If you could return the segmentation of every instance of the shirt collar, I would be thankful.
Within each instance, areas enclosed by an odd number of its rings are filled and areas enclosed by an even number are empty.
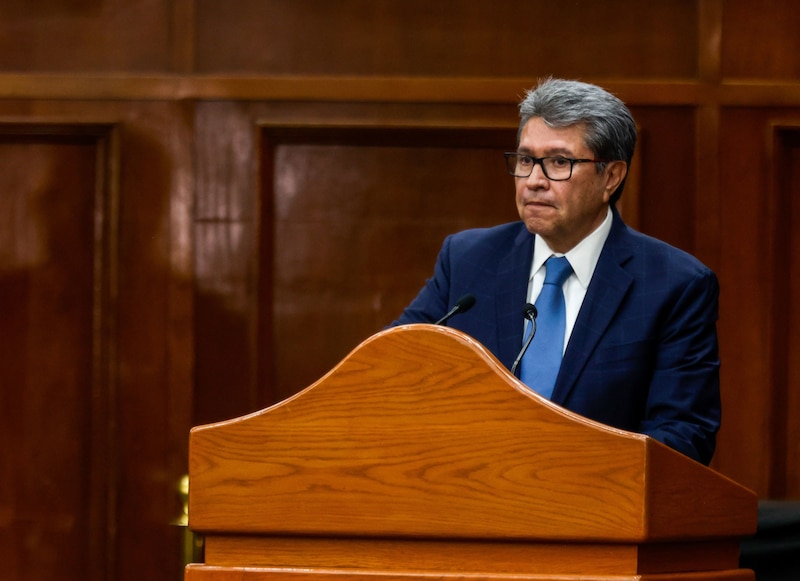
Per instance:
[[[554,252],[538,234],[535,239],[533,260],[530,278],[541,268],[550,256],[566,256],[579,282],[584,288],[588,288],[591,279],[606,240],[610,232],[613,218],[611,210],[609,206],[605,219],[600,226],[565,254]]]

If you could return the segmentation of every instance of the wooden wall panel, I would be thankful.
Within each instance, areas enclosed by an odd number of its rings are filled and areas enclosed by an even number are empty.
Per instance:
[[[788,385],[788,365],[792,351],[788,330],[790,306],[796,294],[785,284],[792,262],[787,259],[791,241],[791,204],[787,189],[792,171],[787,151],[773,145],[775,123],[797,116],[797,111],[747,108],[722,110],[720,128],[720,143],[736,143],[736,147],[724,148],[724,163],[720,174],[721,208],[721,260],[718,273],[722,282],[720,331],[725,418],[721,436],[723,444],[716,461],[731,476],[765,495],[783,497],[787,486],[784,455],[787,448],[787,422],[796,422],[800,414],[797,406],[788,406],[787,394],[797,389]]]
[[[769,169],[772,187],[771,222],[774,228],[773,285],[771,310],[773,325],[772,334],[774,347],[771,360],[770,386],[772,447],[775,453],[771,469],[770,495],[779,498],[800,496],[800,467],[796,461],[800,456],[800,395],[796,386],[800,384],[800,361],[796,355],[800,347],[800,315],[794,304],[800,293],[800,240],[793,225],[800,223],[800,114],[795,113],[793,117],[785,118],[771,124],[773,147],[770,151]]]
[[[191,422],[191,383],[193,379],[193,273],[191,245],[191,203],[193,183],[191,155],[193,107],[179,102],[123,102],[87,109],[95,114],[110,116],[120,125],[120,204],[118,334],[119,455],[121,463],[116,502],[120,526],[116,580],[155,579],[180,575],[180,530],[175,524],[183,509],[177,486],[186,469],[186,424]]]
[[[795,81],[800,77],[800,35],[796,34],[800,27],[800,4],[783,0],[767,0],[757,2],[751,1],[724,2],[721,59],[721,74],[726,79],[763,79]]]
[[[435,257],[446,234],[470,227],[484,227],[517,219],[512,180],[505,172],[501,152],[515,141],[515,129],[464,130],[398,129],[378,127],[367,136],[359,129],[335,128],[338,144],[325,143],[331,130],[323,127],[304,132],[300,143],[274,143],[265,152],[275,157],[264,161],[274,167],[273,190],[262,193],[273,206],[274,223],[264,222],[262,228],[272,230],[274,256],[271,270],[261,275],[272,301],[272,360],[275,392],[282,399],[317,380],[359,343],[391,322],[432,274]]]
[[[195,333],[195,386],[193,420],[195,424],[224,420],[263,407],[269,400],[265,395],[266,389],[257,385],[257,345],[255,339],[258,308],[256,298],[258,252],[257,233],[259,203],[256,183],[257,129],[247,106],[228,102],[201,105],[197,116],[195,148],[198,161],[194,211]]]
[[[297,203],[309,198],[319,203],[297,206],[292,219],[302,219],[302,213],[343,210],[359,203],[347,185],[368,165],[357,157],[360,151],[369,156],[393,144],[404,154],[376,168],[357,185],[361,197],[368,195],[362,189],[372,182],[370,196],[390,187],[400,193],[414,185],[427,192],[438,188],[423,182],[437,174],[409,167],[408,149],[443,148],[443,143],[461,150],[494,145],[496,155],[514,145],[516,125],[514,107],[434,106],[239,104],[210,101],[198,107],[197,128],[198,163],[196,240],[197,315],[195,420],[216,421],[258,409],[312,382],[363,339],[392,320],[412,292],[421,284],[421,276],[404,284],[412,290],[389,298],[375,313],[370,305],[369,325],[348,323],[348,340],[333,341],[334,349],[306,348],[311,364],[293,365],[301,355],[292,353],[299,343],[284,336],[285,325],[276,331],[274,292],[287,293],[271,277],[290,277],[274,264],[279,252],[288,257],[304,239],[293,239],[276,232],[277,185],[290,183],[277,154],[290,161],[298,147],[322,146],[323,157],[351,150],[341,170],[335,171],[327,161],[324,170],[295,178],[304,180]],[[353,228],[381,234],[369,250],[397,246],[390,233],[380,233],[384,220],[375,209]],[[443,199],[440,195],[426,201],[431,224],[454,219],[470,225],[459,206],[448,208],[450,219],[437,215]],[[324,279],[330,266],[300,265],[311,280]],[[507,190],[507,205],[498,204],[493,212],[505,210],[508,221],[514,217],[512,190]],[[418,266],[428,275],[436,253],[420,256]],[[348,225],[339,221],[312,234],[318,244],[327,231]],[[378,171],[394,171],[389,184],[374,184]],[[337,311],[333,305],[319,323],[330,329]],[[441,232],[426,243],[437,251],[442,239]],[[304,288],[305,298],[310,292],[329,293],[322,284],[315,291]],[[469,195],[489,194],[474,184]],[[295,378],[276,383],[276,374]],[[500,157],[494,168],[504,176]],[[343,250],[337,248],[335,257],[341,261]],[[471,207],[466,217],[480,213]],[[463,178],[453,178],[453,183],[463,183]],[[412,192],[417,200],[422,192]]]
[[[692,138],[694,134],[694,109],[686,107],[633,107],[632,112],[637,122],[639,133],[637,148],[638,163],[641,167],[641,193],[638,197],[638,215],[635,224],[638,229],[668,242],[689,252],[695,252],[695,234],[694,190],[696,146]]]
[[[8,456],[9,448],[1,448],[3,466],[16,459],[27,469],[18,471],[15,489],[36,491],[45,482],[55,482],[38,501],[40,522],[31,521],[31,527],[52,527],[72,544],[67,548],[54,546],[54,535],[18,537],[8,546],[17,548],[17,563],[37,570],[20,569],[18,578],[59,579],[173,579],[181,576],[180,528],[174,524],[183,511],[177,485],[186,468],[186,438],[190,420],[192,267],[189,241],[191,174],[172,171],[176,167],[189,167],[190,117],[179,103],[97,103],[0,100],[0,124],[17,126],[23,116],[32,127],[72,127],[79,136],[86,126],[118,127],[111,145],[103,148],[90,144],[86,159],[59,153],[57,171],[28,161],[29,179],[53,180],[43,215],[57,225],[49,241],[57,251],[44,264],[52,279],[30,288],[39,316],[16,315],[9,320],[21,322],[29,340],[4,353],[8,368],[25,379],[27,397],[42,405],[23,416],[25,400],[12,399],[2,412],[14,414],[9,424],[33,438],[29,454]],[[103,236],[101,248],[78,246],[84,238],[75,233],[89,223],[90,235]],[[21,498],[4,498],[3,514],[14,514],[35,502]],[[35,237],[14,237],[22,252],[33,252]],[[19,180],[3,190],[18,197],[28,192]],[[89,293],[88,304],[75,305],[74,293]],[[0,384],[4,400],[16,382],[4,380]],[[15,313],[24,294],[3,305]],[[118,217],[119,228],[112,230],[105,213]],[[93,196],[108,197],[106,211]],[[3,337],[12,342],[20,333],[3,333]],[[87,536],[87,521],[92,523],[92,534]],[[61,550],[51,560],[48,550]],[[90,445],[92,457],[82,456]],[[27,554],[19,543],[29,543]]]
[[[783,460],[785,468],[785,479],[781,487],[773,488],[772,495],[777,498],[800,498],[800,412],[800,359],[796,355],[800,350],[800,312],[795,305],[800,293],[800,238],[797,234],[796,225],[800,224],[800,116],[797,116],[791,126],[781,128],[779,134],[782,152],[772,170],[785,178],[776,179],[776,183],[786,186],[782,193],[791,201],[791,220],[783,225],[790,237],[789,269],[785,291],[786,305],[790,317],[780,319],[787,322],[788,339],[782,354],[787,367],[787,380],[777,400],[776,407],[785,423],[783,443],[778,444],[778,450],[784,447]],[[782,316],[783,312],[775,315]],[[780,261],[777,266],[781,267]]]
[[[319,0],[243,0],[233,3],[222,0],[197,0],[197,37],[196,70],[201,73],[257,73],[279,75],[359,75],[475,77],[519,76],[533,78],[550,74],[577,76],[692,78],[697,72],[697,10],[694,2],[659,3],[624,0],[563,2],[506,0],[480,2],[405,0],[323,2]]]
[[[721,207],[721,258],[718,273],[722,284],[719,328],[721,339],[724,419],[720,438],[728,446],[721,446],[716,461],[731,477],[763,493],[768,490],[773,452],[770,429],[770,399],[763,395],[770,390],[770,361],[771,339],[769,327],[768,307],[762,297],[770,293],[769,276],[757,276],[762,261],[771,254],[771,228],[766,210],[768,203],[758,203],[758,193],[767,191],[765,156],[759,154],[766,141],[763,113],[756,114],[745,110],[723,110],[720,124],[720,142],[736,143],[737,147],[725,149],[725,162],[721,169],[720,188],[724,202]]]
[[[0,70],[30,72],[80,72],[84,73],[124,71],[133,72],[173,71],[173,55],[180,50],[183,39],[180,28],[173,16],[180,14],[169,0],[150,2],[118,0],[76,0],[68,2],[57,0],[44,0],[33,2],[22,0],[4,0],[0,5]],[[179,6],[184,2],[179,0],[175,3]]]
[[[0,294],[0,473],[0,559],[4,564],[3,579],[100,579],[114,563],[113,539],[107,533],[116,529],[116,515],[109,496],[109,483],[116,479],[114,438],[116,419],[115,386],[106,373],[113,351],[107,331],[113,325],[108,274],[109,254],[114,245],[115,191],[111,184],[108,161],[113,154],[111,127],[103,126],[0,123]]]

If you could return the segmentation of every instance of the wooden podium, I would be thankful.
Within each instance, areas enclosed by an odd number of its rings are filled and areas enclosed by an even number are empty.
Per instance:
[[[739,538],[755,533],[758,501],[752,492],[648,437],[613,429],[577,416],[538,396],[513,377],[483,346],[457,330],[429,325],[411,325],[382,332],[364,342],[322,379],[291,398],[259,412],[225,422],[193,428],[190,437],[189,526],[205,538],[205,563],[186,567],[186,581],[308,581],[561,580],[565,581],[630,580],[753,580],[753,572],[738,568]]]

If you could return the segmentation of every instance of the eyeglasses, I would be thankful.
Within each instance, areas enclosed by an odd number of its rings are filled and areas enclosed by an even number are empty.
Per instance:
[[[555,181],[563,181],[568,180],[572,177],[573,166],[578,163],[603,163],[609,160],[589,159],[581,159],[569,158],[562,156],[556,156],[537,158],[530,155],[521,153],[508,152],[504,154],[508,171],[512,176],[520,178],[527,178],[532,174],[534,166],[539,164],[546,178]]]

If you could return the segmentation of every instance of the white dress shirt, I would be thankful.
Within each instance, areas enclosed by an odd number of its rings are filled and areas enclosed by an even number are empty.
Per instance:
[[[528,302],[534,304],[543,286],[545,275],[545,261],[552,256],[566,256],[574,272],[568,277],[563,286],[566,311],[566,325],[564,346],[565,350],[573,328],[604,245],[610,231],[612,222],[612,212],[609,208],[605,219],[600,226],[573,248],[565,254],[553,252],[544,240],[537,235],[534,246],[534,253],[528,287]]]

